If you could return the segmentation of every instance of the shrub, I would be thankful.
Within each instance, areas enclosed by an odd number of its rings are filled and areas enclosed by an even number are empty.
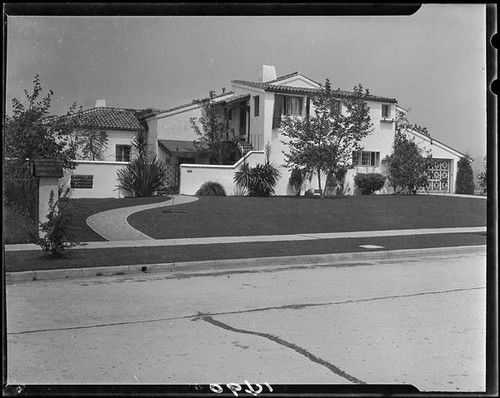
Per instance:
[[[118,170],[117,175],[118,187],[124,189],[131,191],[134,197],[143,197],[152,196],[154,192],[164,186],[167,180],[167,171],[165,163],[156,159],[156,156],[151,159],[140,156],[130,162],[124,169]]]
[[[305,197],[311,198],[315,196],[314,194],[314,190],[312,189],[308,189],[304,194]]]
[[[36,244],[40,246],[43,251],[50,252],[53,257],[61,257],[64,251],[69,248],[79,244],[70,232],[70,226],[72,221],[73,215],[69,207],[69,200],[62,203],[58,201],[54,201],[54,192],[51,191],[48,204],[49,204],[49,212],[46,217],[48,221],[40,225],[40,230],[42,233],[42,237],[33,237]]]
[[[395,138],[393,153],[387,158],[387,162],[390,174],[389,179],[396,192],[401,191],[411,194],[416,194],[417,189],[427,187],[428,183],[428,177],[427,172],[432,160],[430,154],[424,157],[424,152],[413,139],[409,139],[404,133],[397,132]]]
[[[481,193],[483,194],[487,194],[487,169],[486,156],[484,159],[483,171],[479,174],[477,178],[478,178],[479,185],[481,189]]]
[[[300,196],[301,189],[304,181],[304,174],[299,168],[295,167],[292,171],[290,176],[289,179],[289,183],[292,188],[296,191],[296,196]]]
[[[234,177],[234,181],[238,187],[246,189],[250,197],[251,196],[269,196],[274,194],[274,188],[276,185],[281,174],[274,164],[269,161],[270,155],[270,146],[266,144],[266,160],[264,164],[258,164],[254,167],[250,167],[247,162],[243,162],[235,173]]]
[[[357,186],[360,190],[363,195],[370,195],[384,186],[386,178],[382,174],[378,173],[368,173],[364,174],[360,173],[355,175],[354,181]]]
[[[226,196],[226,193],[222,185],[216,182],[208,181],[207,181],[199,188],[195,195],[202,196]]]
[[[461,158],[457,164],[458,167],[456,181],[456,188],[455,193],[460,194],[474,194],[474,186],[473,173],[470,161],[466,158]]]

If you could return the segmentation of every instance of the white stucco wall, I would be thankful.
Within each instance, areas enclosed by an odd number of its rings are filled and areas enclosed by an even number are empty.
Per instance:
[[[128,196],[128,193],[120,191],[117,187],[117,171],[125,167],[129,163],[125,162],[106,162],[84,161],[77,161],[75,170],[64,170],[64,176],[59,180],[59,184],[65,191],[70,185],[70,179],[72,175],[93,175],[93,189],[71,188],[69,196],[72,198],[116,198]]]
[[[202,111],[200,106],[190,106],[189,107],[183,108],[177,111],[173,111],[166,114],[160,114],[156,119],[156,134],[157,140],[170,140],[193,141],[198,138],[197,137],[195,132],[191,126],[189,121],[192,117],[197,119],[202,116]],[[148,125],[153,121],[148,121]]]
[[[261,151],[252,151],[248,153],[234,165],[225,166],[221,165],[180,164],[180,194],[190,195],[194,195],[199,188],[207,181],[217,182],[223,186],[227,195],[233,195],[238,192],[233,181],[234,173],[239,166],[245,159],[251,167],[264,162],[264,153]]]
[[[137,131],[117,130],[105,130],[108,138],[108,142],[103,151],[103,161],[116,161],[116,145],[127,145],[131,146],[133,140],[137,134]],[[79,148],[78,151],[79,155],[82,155],[81,148]]]

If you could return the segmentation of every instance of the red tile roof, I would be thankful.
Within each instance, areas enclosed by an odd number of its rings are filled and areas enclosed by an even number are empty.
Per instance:
[[[143,130],[147,127],[143,123],[143,119],[152,115],[160,111],[158,110],[149,108],[141,110],[133,109],[116,108],[102,107],[98,107],[82,111],[70,116],[64,116],[61,118],[68,118],[69,123],[75,126],[86,128],[95,128],[107,130],[117,130],[136,131]]]
[[[241,80],[233,80],[232,83],[243,85],[256,88],[264,89],[265,91],[286,93],[307,95],[307,93],[311,95],[319,91],[315,88],[311,88],[299,87],[275,84],[276,83],[299,74],[299,72],[295,72],[290,74],[282,76],[276,79],[266,82],[257,82]],[[368,95],[368,99],[375,101],[388,102],[395,103],[398,101],[396,99],[385,97],[373,95]],[[351,92],[342,90],[337,92],[339,96],[346,97],[352,96],[355,93]],[[308,78],[309,80],[313,79]]]

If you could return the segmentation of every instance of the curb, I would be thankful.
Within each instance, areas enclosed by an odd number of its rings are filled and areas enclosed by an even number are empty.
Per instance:
[[[380,260],[392,258],[400,258],[424,255],[435,255],[451,253],[468,253],[485,252],[486,245],[472,246],[445,247],[435,248],[409,249],[382,251],[339,253],[314,255],[271,257],[242,259],[234,259],[150,264],[79,268],[33,271],[5,272],[6,283],[80,278],[89,277],[160,273],[209,271],[222,270],[235,270],[242,271],[259,267],[294,266],[308,266],[327,265],[337,261],[351,261],[363,259],[376,259]]]

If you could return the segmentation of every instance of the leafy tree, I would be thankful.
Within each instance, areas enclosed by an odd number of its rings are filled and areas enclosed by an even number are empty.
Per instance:
[[[483,171],[480,173],[478,177],[479,185],[483,194],[486,194],[487,192],[487,159],[488,158],[484,157]]]
[[[353,151],[361,150],[360,141],[372,132],[372,126],[368,109],[365,105],[369,92],[360,85],[354,88],[354,93],[347,95],[339,90],[332,90],[330,82],[327,78],[325,84],[314,94],[309,98],[315,110],[303,118],[297,117],[284,117],[281,121],[282,134],[289,139],[284,143],[288,145],[288,151],[284,151],[285,161],[285,167],[292,169],[299,166],[307,175],[317,174],[318,184],[322,197],[324,197],[321,178],[322,174],[332,177],[341,169],[351,165]]]
[[[109,141],[107,133],[104,131],[97,131],[92,129],[88,129],[79,133],[77,144],[81,149],[84,159],[93,160],[100,161],[98,160],[103,160],[103,153]]]
[[[463,157],[458,161],[457,166],[458,167],[456,179],[456,186],[455,193],[460,194],[474,194],[474,186],[473,173],[471,163],[467,158]]]
[[[195,132],[198,138],[194,143],[199,151],[208,155],[212,164],[234,164],[238,141],[234,137],[226,111],[221,105],[212,103],[210,99],[204,100],[196,100],[192,102],[202,104],[202,116],[198,118],[190,118],[189,122],[192,128]],[[213,96],[213,91],[210,95]]]
[[[419,188],[426,188],[428,184],[428,179],[427,172],[433,158],[428,153],[424,157],[424,152],[415,142],[414,138],[410,139],[404,132],[396,131],[394,145],[393,153],[387,157],[387,161],[390,175],[389,180],[397,192],[403,192],[409,194],[415,194]]]
[[[64,168],[74,168],[73,162],[76,151],[76,145],[70,141],[67,134],[68,130],[65,121],[50,115],[51,100],[53,93],[52,89],[43,97],[39,75],[36,74],[33,81],[33,92],[24,91],[25,97],[25,103],[16,98],[12,98],[13,116],[6,116],[4,134],[5,158],[22,163],[36,159],[51,158],[60,160]],[[68,114],[75,110],[71,107]]]

